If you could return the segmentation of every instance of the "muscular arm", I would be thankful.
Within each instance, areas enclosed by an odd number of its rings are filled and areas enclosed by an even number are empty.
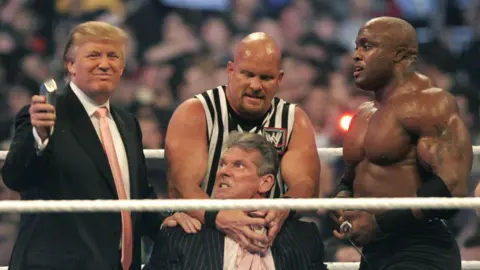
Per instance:
[[[427,171],[431,172],[430,176],[425,178],[417,193],[417,197],[462,197],[467,195],[467,183],[472,164],[473,152],[469,133],[459,114],[455,98],[445,91],[438,89],[428,89],[409,98],[409,103],[405,102],[402,114],[407,116],[399,119],[408,132],[419,137],[417,145],[417,154],[420,165]],[[387,233],[398,229],[399,226],[407,225],[419,219],[427,219],[436,218],[447,219],[451,218],[456,210],[417,209],[407,210],[389,211],[376,215],[376,220],[380,230]]]
[[[288,190],[284,195],[296,198],[309,198],[318,196],[318,189],[320,170],[320,164],[314,136],[313,128],[307,116],[303,110],[297,107],[295,114],[295,120],[290,144],[289,145],[288,150],[283,157],[281,163],[281,171],[283,179],[288,186]]]
[[[359,108],[357,112],[352,119],[350,124],[349,129],[344,139],[343,144],[343,148],[344,170],[342,175],[333,193],[332,197],[336,197],[343,198],[353,197],[353,182],[355,178],[356,174],[356,165],[359,161],[352,161],[357,159],[356,156],[359,156],[355,149],[359,147],[352,146],[357,138],[357,133],[356,126],[366,117],[361,117],[366,113],[368,113],[368,105],[362,104]]]
[[[407,119],[407,128],[419,135],[417,147],[417,152],[421,165],[427,170],[437,175],[441,178],[453,197],[462,197],[467,195],[467,184],[470,172],[472,166],[473,154],[470,136],[468,130],[460,116],[455,98],[447,92],[437,89],[430,89],[421,94],[417,101],[419,106],[418,116]],[[443,197],[440,193],[436,196]]]
[[[353,197],[353,183],[355,176],[355,164],[351,162],[345,161],[344,170],[344,171],[336,188],[332,197],[345,198]]]
[[[206,123],[204,110],[199,100],[191,99],[186,101],[177,108],[170,121],[166,135],[165,152],[166,162],[167,160],[169,195],[172,198],[187,199],[207,199],[210,197],[199,187],[205,176],[208,164],[208,155],[206,131]],[[204,210],[187,212],[193,217],[204,223]]]

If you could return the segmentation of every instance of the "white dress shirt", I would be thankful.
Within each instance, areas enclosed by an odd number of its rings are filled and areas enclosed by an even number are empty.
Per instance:
[[[99,119],[94,115],[98,108],[105,106],[108,110],[107,119],[108,117],[108,122],[119,164],[121,171],[126,194],[128,199],[130,199],[130,183],[128,163],[125,147],[116,124],[110,112],[110,106],[109,101],[99,106],[72,82],[70,82],[71,89],[80,101],[89,117],[98,136],[101,142],[99,123]],[[40,154],[42,150],[44,150],[48,144],[49,140],[47,137],[43,143],[34,126],[33,133],[36,143],[37,153]],[[53,128],[51,132],[53,134]]]

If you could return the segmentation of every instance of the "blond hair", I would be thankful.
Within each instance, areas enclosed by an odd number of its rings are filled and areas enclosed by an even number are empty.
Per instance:
[[[70,32],[69,36],[63,55],[63,59],[65,66],[68,61],[72,61],[74,52],[78,46],[90,41],[106,41],[117,42],[123,45],[122,57],[125,57],[127,42],[128,44],[128,35],[125,31],[118,27],[112,25],[108,23],[99,21],[89,21],[78,25]]]

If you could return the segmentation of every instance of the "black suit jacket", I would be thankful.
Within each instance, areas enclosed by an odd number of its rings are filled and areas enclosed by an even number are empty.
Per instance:
[[[178,226],[174,228],[166,228],[162,230],[157,239],[149,261],[143,270],[223,270],[224,243],[225,235],[217,230],[203,227],[199,233],[195,234],[188,234],[184,232],[182,228]],[[323,260],[324,247],[320,237],[319,229],[312,223],[303,222],[296,220],[287,220],[275,240],[271,249],[275,265],[276,270],[322,270],[327,268]]]
[[[79,200],[118,199],[113,178],[105,152],[92,124],[84,108],[69,86],[63,95],[58,96],[56,110],[57,118],[54,131],[47,146],[39,156],[36,151],[28,107],[21,110],[16,118],[14,138],[2,171],[4,181],[8,187],[21,193],[22,200]],[[121,216],[119,212],[113,213],[66,213],[22,214],[19,232],[10,263],[10,270],[39,269],[59,269],[100,270],[117,268],[120,261],[119,243],[121,236]],[[131,115],[111,105],[111,112],[122,138],[126,150],[129,167],[131,199],[154,198],[153,190],[148,183],[146,176],[145,158],[143,152],[141,133],[137,120]],[[155,238],[161,221],[161,215],[153,213],[132,213],[134,243],[132,269],[141,269],[141,234],[148,233]]]

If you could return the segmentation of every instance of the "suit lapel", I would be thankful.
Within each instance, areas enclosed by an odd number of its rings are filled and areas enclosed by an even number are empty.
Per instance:
[[[286,221],[281,229],[274,242],[271,248],[272,254],[274,260],[275,268],[279,270],[286,269],[290,266],[289,262],[292,262],[291,256],[296,256],[292,253],[287,250],[291,249],[295,250],[297,247],[294,242],[288,241],[289,237],[286,237],[296,232],[291,228],[292,222]],[[301,258],[296,258],[299,259]]]
[[[117,194],[112,174],[109,163],[101,142],[93,126],[91,121],[84,108],[69,86],[66,95],[66,106],[65,110],[68,116],[68,122],[67,124],[73,135],[81,146],[92,159],[97,168],[101,173],[106,182],[113,194]]]
[[[201,269],[214,270],[223,269],[224,259],[224,242],[225,238],[224,234],[215,229],[203,228],[201,229],[205,231],[204,235],[205,237],[203,240],[205,250],[203,258],[204,258],[204,265],[209,266]]]
[[[128,127],[125,122],[117,111],[115,107],[111,105],[111,112],[120,134],[124,145],[127,157],[128,165],[129,169],[130,195],[133,200],[135,194],[137,194],[137,186],[134,184],[137,183],[136,179],[138,166],[136,166],[138,163],[136,152],[135,138],[133,134],[132,135],[132,130],[136,132],[135,127]]]
[[[279,251],[278,253],[278,247],[277,249],[278,244],[276,242],[271,248],[272,256],[274,261],[275,269],[284,269],[283,262],[283,258]]]

